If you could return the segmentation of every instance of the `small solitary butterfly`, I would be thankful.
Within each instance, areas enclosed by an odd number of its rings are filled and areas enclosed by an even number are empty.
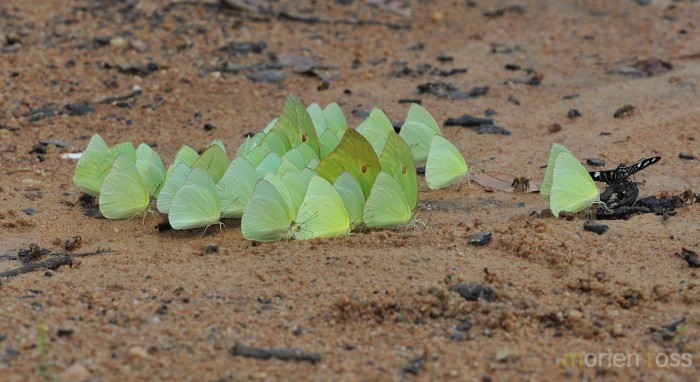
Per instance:
[[[628,166],[623,163],[613,170],[595,171],[589,172],[590,176],[596,181],[604,182],[608,185],[618,182],[624,181],[635,173],[643,169],[656,163],[661,160],[661,157],[651,157],[642,159],[634,164]]]

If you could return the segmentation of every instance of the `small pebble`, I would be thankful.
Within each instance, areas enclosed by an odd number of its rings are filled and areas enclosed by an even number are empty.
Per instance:
[[[30,215],[34,214],[37,210],[34,208],[28,207],[30,208],[26,208],[22,209],[22,213],[23,212],[28,215]]]
[[[66,369],[59,374],[59,380],[64,381],[85,381],[90,377],[90,373],[87,368],[80,363],[74,363],[66,368]]]
[[[493,235],[489,232],[480,232],[474,234],[470,236],[469,240],[469,244],[479,246],[485,246],[489,244]]]
[[[597,158],[590,158],[586,160],[587,164],[593,166],[605,166],[606,162],[604,160]]]
[[[607,231],[609,227],[606,225],[599,224],[594,221],[591,218],[584,223],[583,229],[587,231],[597,233],[598,235],[602,235],[603,234]]]
[[[127,353],[130,359],[147,359],[149,356],[146,350],[143,348],[139,346],[134,346],[129,349]]]

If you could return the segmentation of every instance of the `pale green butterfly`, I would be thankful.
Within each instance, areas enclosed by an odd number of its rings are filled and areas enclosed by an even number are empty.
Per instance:
[[[584,209],[589,208],[592,204],[597,203],[603,204],[599,198],[599,192],[593,180],[588,172],[574,156],[569,151],[564,151],[558,154],[554,164],[553,178],[552,182],[550,200],[550,207],[554,216],[558,216],[561,211],[575,213]]]
[[[244,157],[248,155],[252,150],[259,146],[262,141],[266,135],[264,132],[259,132],[254,135],[246,137],[237,150],[235,157]]]
[[[278,130],[274,130],[269,131],[266,136],[259,145],[267,147],[272,151],[276,153],[280,158],[291,149],[292,149],[292,145],[286,135]]]
[[[178,151],[172,163],[168,168],[166,172],[166,180],[171,176],[171,174],[180,163],[185,163],[189,168],[199,159],[199,155],[196,150],[187,145],[183,145]]]
[[[293,215],[296,215],[304,198],[307,188],[307,184],[301,179],[299,170],[289,170],[283,174],[280,178],[286,189],[289,195],[292,206]]]
[[[193,168],[201,168],[205,170],[212,179],[214,183],[218,182],[228,168],[230,164],[229,160],[224,149],[222,148],[223,144],[219,144],[220,140],[213,143],[200,150],[201,154],[197,160],[190,166]]]
[[[158,196],[156,204],[158,210],[162,213],[168,213],[174,197],[177,192],[185,183],[192,169],[186,162],[180,162],[172,169],[170,176],[168,176]]]
[[[388,173],[381,171],[378,175],[375,181],[369,196],[366,201],[363,213],[363,220],[365,225],[370,228],[397,228],[408,224],[411,220],[413,215],[412,209],[409,205],[403,190],[397,181]]]
[[[162,160],[159,155],[151,147],[143,143],[138,146],[136,153],[136,162],[135,164],[148,190],[149,196],[156,199],[165,181],[166,173]]]
[[[412,210],[417,207],[419,199],[418,192],[418,180],[414,162],[409,148],[399,135],[392,131],[388,136],[383,151],[379,157],[380,166],[381,170],[388,173],[394,177],[401,186],[405,194],[408,203]]]
[[[340,139],[337,135],[336,132],[329,128],[328,128],[319,136],[320,152],[320,159],[326,158],[340,143]]]
[[[278,122],[278,118],[274,118],[274,119],[270,121],[262,131],[263,134],[267,134],[277,123]]]
[[[337,138],[341,140],[343,132],[348,129],[347,121],[343,112],[340,106],[336,103],[330,103],[324,108],[323,112],[325,119],[325,126],[336,132]]]
[[[360,186],[353,176],[347,172],[343,172],[340,176],[337,177],[333,185],[343,202],[349,219],[350,224],[357,226],[362,223],[364,207],[365,207],[365,199]]]
[[[259,178],[258,174],[248,160],[243,157],[238,157],[233,160],[223,177],[216,186],[217,191],[222,209],[221,214],[222,218],[240,218],[243,214],[244,209],[249,200],[251,199],[254,187]]]
[[[424,166],[427,160],[433,135],[442,135],[440,129],[431,114],[421,106],[417,104],[411,104],[405,122],[401,128],[400,133],[401,138],[406,142],[410,149],[416,166]]]
[[[296,147],[303,142],[307,143],[314,151],[319,156],[319,146],[318,137],[312,119],[304,106],[295,96],[289,95],[285,104],[282,113],[274,127],[269,131],[279,131],[283,133],[288,137],[292,147]]]
[[[78,162],[74,173],[73,180],[74,184],[82,191],[93,196],[99,196],[102,184],[107,176],[114,161],[119,155],[124,155],[135,164],[136,160],[136,154],[132,142],[123,142],[105,150],[107,145],[99,135],[95,134],[91,139],[85,151]]]
[[[270,152],[261,162],[256,168],[256,171],[261,179],[263,177],[267,174],[276,174],[280,166],[281,162],[280,157],[274,152]]]
[[[425,175],[428,186],[432,189],[439,189],[447,186],[467,176],[468,172],[468,167],[462,155],[456,147],[447,139],[436,134],[432,139],[426,166]]]
[[[143,180],[141,175],[133,161],[126,155],[120,155],[114,162],[109,172],[102,185],[99,198],[99,209],[103,216],[109,219],[120,219],[131,218],[137,214],[145,212],[148,209],[150,200],[149,191]]]
[[[314,169],[307,167],[306,167],[300,171],[300,177],[307,187],[310,182],[310,181],[314,176],[318,175]]]
[[[290,150],[281,157],[282,162],[286,159],[292,162],[299,170],[305,167],[310,161],[314,159],[318,159],[317,155],[309,145],[305,143],[301,143],[296,147]]]
[[[551,146],[548,162],[543,181],[540,188],[540,194],[545,200],[550,201],[550,194],[552,186],[553,175],[556,161],[560,153],[565,152],[571,153],[567,148],[560,144],[556,143]]]
[[[288,194],[285,189],[280,192],[280,186],[284,187],[278,179],[278,186],[273,185],[270,180],[274,181],[277,177],[271,176],[267,176],[256,183],[251,200],[247,204],[244,211],[241,224],[242,235],[247,239],[262,242],[271,242],[289,239],[292,233],[292,224],[296,216],[292,210],[291,201]]]
[[[328,181],[318,176],[314,176],[311,180],[300,208],[297,214],[296,220],[298,223],[298,227],[294,232],[294,238],[301,240],[305,240],[315,238],[330,238],[347,235],[350,229],[348,214],[341,198],[335,188]]]
[[[394,132],[393,125],[386,115],[381,109],[375,108],[371,112],[367,119],[356,129],[372,146],[376,154],[379,155],[383,150],[388,134]]]
[[[272,150],[265,146],[259,146],[251,150],[247,155],[243,156],[256,168],[265,158],[268,154],[272,152]]]
[[[325,117],[324,113],[320,106],[316,103],[312,103],[306,109],[313,122],[317,135],[319,136],[327,129]]]
[[[184,184],[176,193],[169,208],[168,219],[172,228],[179,230],[206,227],[216,223],[220,220],[221,209],[220,202],[214,183],[210,175],[202,168],[196,167],[191,170]]]
[[[346,171],[356,179],[363,192],[365,199],[369,196],[372,186],[380,170],[379,160],[372,146],[363,136],[353,129],[348,129],[345,133],[340,143],[332,153],[321,161],[316,169],[317,174],[333,184],[337,177],[341,174]]]

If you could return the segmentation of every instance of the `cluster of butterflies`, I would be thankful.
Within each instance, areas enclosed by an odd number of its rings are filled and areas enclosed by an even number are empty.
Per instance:
[[[416,166],[425,166],[426,182],[431,189],[443,188],[467,176],[468,167],[461,153],[443,136],[434,118],[421,106],[413,104],[398,135],[382,110],[374,109],[358,129],[349,129],[343,111],[335,102],[323,109],[315,103],[306,108],[295,96],[289,96],[280,117],[272,121],[260,132],[246,138],[230,162],[222,142],[218,140],[198,151],[186,145],[179,150],[173,162],[166,171],[160,156],[145,143],[135,149],[130,141],[109,147],[97,133],[93,136],[77,164],[73,180],[79,189],[98,198],[101,213],[108,219],[127,219],[149,211],[155,206],[159,212],[166,214],[173,229],[188,229],[211,226],[224,218],[240,218],[244,238],[262,242],[290,239],[330,238],[345,235],[357,228],[396,228],[412,224],[419,200]]]
[[[588,172],[574,155],[562,145],[555,143],[551,148],[544,179],[540,188],[540,193],[545,200],[549,201],[552,213],[558,217],[561,212],[575,213],[587,209],[594,204],[599,204],[604,208],[608,208],[600,199],[600,193],[596,186],[594,181],[604,182],[608,185],[625,181],[635,173],[659,161],[661,157],[645,158],[630,166],[621,163],[615,170],[596,171]]]

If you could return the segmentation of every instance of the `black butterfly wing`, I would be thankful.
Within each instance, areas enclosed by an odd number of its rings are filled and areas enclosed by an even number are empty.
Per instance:
[[[639,171],[660,161],[661,157],[649,157],[651,158],[646,158],[642,159],[636,163],[631,165],[627,167],[627,177],[628,177]]]
[[[613,170],[593,171],[588,172],[589,174],[594,181],[603,182],[609,185],[613,183],[616,179],[617,169]]]

